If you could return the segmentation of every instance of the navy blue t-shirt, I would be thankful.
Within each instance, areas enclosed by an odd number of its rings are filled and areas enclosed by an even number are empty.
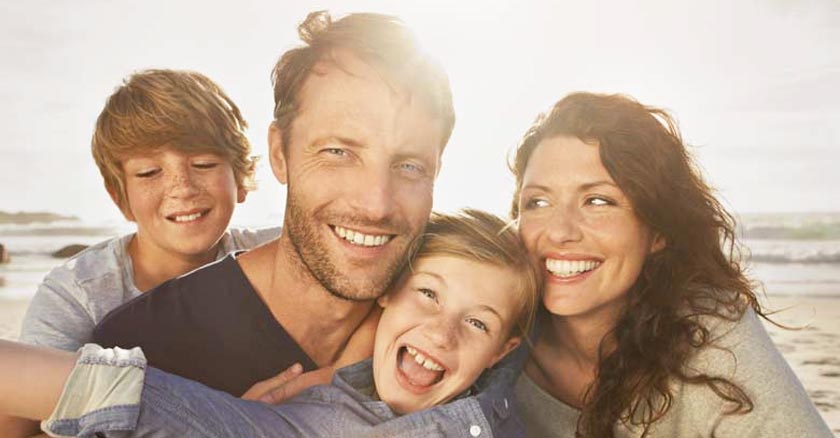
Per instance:
[[[183,276],[168,281],[113,310],[95,327],[92,341],[104,347],[142,348],[150,366],[196,381],[239,397],[255,383],[276,375],[296,362],[302,363],[305,371],[317,369],[316,365],[277,321],[250,283],[236,260],[235,255],[231,255]]]

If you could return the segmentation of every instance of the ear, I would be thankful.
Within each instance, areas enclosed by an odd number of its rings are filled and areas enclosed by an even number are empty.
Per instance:
[[[383,309],[387,307],[389,303],[390,297],[389,298],[390,293],[385,293],[377,298],[377,302],[382,309],[383,307]]]
[[[277,126],[276,122],[272,122],[269,127],[268,137],[269,151],[269,157],[272,170],[275,176],[280,183],[285,185],[288,181],[287,162],[284,154],[283,135],[282,130]]]
[[[125,218],[129,221],[134,222],[135,220],[129,208],[126,204],[125,209],[120,205],[118,195],[116,189],[112,187],[106,183],[105,186],[108,193],[113,203],[118,207]]]
[[[505,343],[500,349],[500,351],[492,358],[491,362],[488,367],[489,368],[495,365],[496,363],[521,344],[521,336],[514,336],[505,342]]]
[[[248,191],[245,188],[241,187],[237,187],[237,203],[243,203],[246,199]]]
[[[651,245],[650,254],[653,254],[665,248],[666,246],[666,240],[664,236],[659,233],[655,233],[652,240]]]

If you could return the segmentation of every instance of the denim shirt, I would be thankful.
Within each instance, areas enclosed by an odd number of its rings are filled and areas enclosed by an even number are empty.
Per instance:
[[[288,402],[278,405],[242,400],[192,381],[145,366],[145,360],[140,350],[103,349],[91,344],[84,347],[53,415],[41,425],[52,436],[109,437],[269,437],[389,437],[404,438],[437,437],[524,437],[524,427],[514,406],[513,385],[518,374],[514,367],[500,366],[486,372],[475,390],[477,395],[465,396],[444,405],[398,417],[384,402],[374,397],[371,359],[340,369],[336,374],[331,385],[314,386]]]

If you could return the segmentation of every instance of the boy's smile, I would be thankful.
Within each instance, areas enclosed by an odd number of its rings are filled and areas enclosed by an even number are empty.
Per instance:
[[[412,271],[404,276],[397,289],[379,300],[384,309],[377,330],[374,351],[374,379],[379,397],[396,412],[407,413],[444,403],[462,393],[473,384],[483,370],[494,364],[519,343],[519,338],[511,338],[510,333],[519,300],[516,291],[516,277],[509,269],[453,256],[434,255],[416,260]]]
[[[244,199],[244,191],[237,188],[232,168],[227,160],[213,153],[189,153],[166,147],[156,153],[129,157],[122,162],[125,179],[127,199],[127,217],[137,223],[137,245],[141,251],[157,254],[157,257],[215,257],[215,246],[227,227],[236,202]]]

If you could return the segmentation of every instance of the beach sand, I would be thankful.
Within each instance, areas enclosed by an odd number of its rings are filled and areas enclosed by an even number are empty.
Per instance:
[[[795,330],[788,330],[765,323],[771,337],[800,380],[823,417],[836,436],[840,438],[840,298],[829,297],[771,296],[765,300],[769,307],[780,312],[770,317],[782,324],[802,328]]]
[[[29,300],[17,299],[10,299],[0,298],[0,339],[17,339],[20,330],[20,326]]]
[[[772,338],[801,381],[825,420],[836,436],[840,438],[840,297],[778,296],[769,295],[764,301],[770,308],[781,311],[773,317],[778,322],[792,326],[803,327],[798,330],[788,330],[765,324]],[[24,300],[0,299],[0,339],[15,339],[19,332],[19,327],[28,302]]]

